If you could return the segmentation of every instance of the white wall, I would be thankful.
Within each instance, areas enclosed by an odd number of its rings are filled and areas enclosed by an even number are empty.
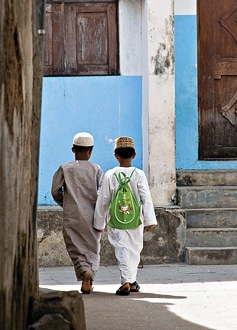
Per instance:
[[[196,0],[175,0],[174,3],[175,15],[196,15]]]
[[[142,34],[141,17],[142,13],[141,8],[141,0],[119,0],[119,37],[120,59],[120,74],[123,75],[133,76],[142,75]]]
[[[174,90],[174,38],[173,29],[174,5],[173,0],[143,0],[143,41],[144,53],[148,54],[144,57],[143,74],[143,105],[144,119],[143,124],[144,130],[147,124],[147,133],[144,134],[144,153],[143,157],[144,165],[148,175],[152,197],[155,206],[164,206],[172,204],[171,198],[175,192],[176,186],[175,147],[175,113]]]
[[[143,121],[142,125],[143,129],[142,133],[143,141],[143,168],[147,174],[153,199],[155,206],[171,205],[171,198],[175,191],[176,187],[175,183],[176,179],[175,162],[175,117],[174,94],[174,39],[173,34],[174,0],[119,0],[119,31],[120,53],[120,65],[121,75],[142,75],[143,85]],[[175,8],[180,11],[188,5],[184,1],[178,0]],[[191,2],[191,0],[185,0]]]

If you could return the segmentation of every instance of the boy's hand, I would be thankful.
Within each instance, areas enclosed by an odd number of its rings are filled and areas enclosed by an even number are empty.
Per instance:
[[[144,232],[147,232],[153,229],[153,227],[156,227],[153,225],[148,225],[150,226],[145,226],[144,228]]]

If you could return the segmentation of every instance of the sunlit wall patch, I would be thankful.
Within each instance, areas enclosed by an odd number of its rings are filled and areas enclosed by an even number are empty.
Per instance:
[[[174,14],[177,15],[196,15],[196,0],[174,0]]]

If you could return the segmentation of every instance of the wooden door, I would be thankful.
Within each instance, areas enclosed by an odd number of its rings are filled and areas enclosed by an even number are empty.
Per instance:
[[[47,0],[46,5],[46,11],[45,28],[46,32],[45,41],[44,68],[44,75],[51,76],[98,75],[115,75],[119,73],[118,62],[118,49],[117,0],[105,0],[101,1],[93,0]]]
[[[237,0],[197,0],[197,6],[198,28],[198,96],[199,118],[199,159],[204,160],[226,160],[237,159]]]

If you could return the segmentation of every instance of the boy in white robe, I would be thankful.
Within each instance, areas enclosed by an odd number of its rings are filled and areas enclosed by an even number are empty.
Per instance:
[[[93,228],[93,223],[94,211],[99,189],[102,183],[103,173],[99,165],[89,162],[94,144],[94,140],[92,135],[86,132],[81,132],[74,135],[72,151],[75,155],[75,160],[60,166],[58,170],[54,173],[51,192],[55,202],[63,208],[63,236],[68,253],[74,265],[76,276],[78,281],[82,280],[81,292],[89,294],[92,290],[92,283],[99,268],[100,256],[100,245],[101,233],[97,231]]]
[[[148,184],[144,171],[140,169],[136,168],[130,180],[129,185],[139,202],[140,200],[142,205],[141,212],[141,216],[142,224],[136,228],[130,229],[119,229],[111,227],[108,223],[110,219],[109,209],[111,201],[116,192],[118,186],[118,182],[114,174],[115,173],[124,172],[128,178],[133,171],[132,162],[136,155],[134,147],[134,142],[132,138],[128,137],[121,137],[115,140],[115,145],[114,154],[120,165],[106,172],[103,181],[96,204],[94,219],[94,228],[101,231],[103,231],[107,225],[107,233],[110,244],[114,247],[116,259],[117,259],[120,272],[121,282],[120,288],[116,291],[116,295],[127,295],[131,292],[138,292],[140,288],[138,283],[136,282],[137,270],[140,260],[140,256],[143,246],[143,232],[151,230],[157,222]]]

